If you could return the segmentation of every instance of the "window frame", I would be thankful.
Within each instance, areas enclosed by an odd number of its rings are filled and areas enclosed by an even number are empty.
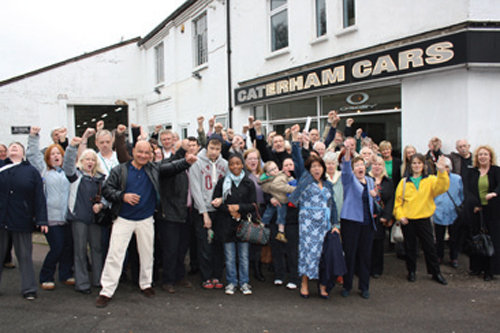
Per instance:
[[[356,25],[356,11],[355,0],[342,0],[342,25],[343,29],[346,29],[352,27]],[[352,17],[349,16],[350,13],[349,6],[352,5]],[[350,21],[352,18],[352,24]]]
[[[154,47],[155,67],[155,85],[160,85],[164,83],[165,81],[165,53],[164,42],[162,41]]]
[[[315,38],[321,38],[325,37],[328,33],[328,25],[327,6],[327,2],[326,0],[313,0],[314,2],[313,6],[314,10],[314,14],[315,34]],[[318,2],[320,1],[323,3],[324,10],[325,24],[325,29],[323,34],[320,34],[320,20],[321,16],[319,12],[318,11]]]
[[[270,40],[269,44],[271,53],[279,52],[285,50],[289,47],[290,40],[289,35],[290,27],[288,17],[288,0],[282,5],[272,9],[272,1],[274,0],[269,0],[268,4],[269,16],[268,25],[269,23],[269,34]],[[274,43],[275,37],[274,39],[273,21],[273,17],[274,17],[285,12],[286,18],[286,22],[287,36],[286,45],[279,48],[275,48]]]
[[[205,11],[192,20],[193,28],[193,37],[194,59],[194,68],[206,65],[208,62],[208,16],[206,11]],[[200,27],[197,23],[204,21],[204,29],[200,32]],[[200,36],[201,38],[201,49],[200,46]]]

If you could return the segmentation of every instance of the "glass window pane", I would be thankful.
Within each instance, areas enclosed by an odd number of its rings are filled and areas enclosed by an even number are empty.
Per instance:
[[[295,101],[273,104],[268,105],[269,110],[269,114],[270,120],[305,117],[310,116],[316,116],[317,112],[316,107],[316,98],[309,99]]]
[[[267,120],[266,112],[265,107],[265,106],[262,105],[254,107],[254,116],[255,120]]]
[[[271,10],[273,10],[277,8],[286,4],[287,2],[287,0],[271,0]]]
[[[401,109],[401,86],[390,86],[392,87],[387,87],[363,90],[347,92],[339,94],[331,95],[322,97],[322,115],[327,115],[330,110],[335,110],[339,113],[364,113],[373,111],[388,110],[397,110]]]
[[[326,5],[325,0],[316,0],[316,17],[317,33],[317,37],[325,35],[327,31],[326,18]]]
[[[285,10],[271,17],[272,41],[272,52],[288,46],[288,28],[287,11]]]
[[[351,26],[355,24],[355,0],[343,0],[344,4],[343,8],[344,16],[344,20],[343,24],[344,28]]]
[[[306,124],[306,122],[305,121],[301,122],[297,122],[283,123],[273,125],[273,128],[276,133],[284,136],[286,128],[290,128],[297,123],[300,127],[301,131],[303,130]],[[311,121],[310,129],[317,128],[317,121]]]

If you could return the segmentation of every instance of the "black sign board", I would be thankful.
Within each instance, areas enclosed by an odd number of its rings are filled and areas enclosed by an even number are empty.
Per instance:
[[[29,126],[11,126],[11,133],[12,135],[23,134],[29,134],[30,132],[31,127]]]

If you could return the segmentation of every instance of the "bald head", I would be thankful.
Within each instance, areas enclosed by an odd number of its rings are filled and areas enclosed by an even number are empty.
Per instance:
[[[147,141],[138,141],[135,146],[133,150],[133,162],[132,162],[135,167],[139,169],[150,161],[152,156],[152,149],[151,144]]]

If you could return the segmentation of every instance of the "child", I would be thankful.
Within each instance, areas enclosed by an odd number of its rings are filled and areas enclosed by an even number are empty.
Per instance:
[[[264,166],[264,172],[259,180],[259,184],[261,185],[263,192],[272,195],[279,203],[277,207],[270,204],[267,206],[262,219],[262,223],[269,224],[270,220],[276,211],[277,213],[278,234],[275,238],[279,241],[286,243],[287,241],[284,233],[286,220],[286,212],[288,201],[287,194],[292,193],[295,188],[287,183],[294,178],[288,176],[282,171],[280,172],[276,163],[272,161],[267,161]]]

